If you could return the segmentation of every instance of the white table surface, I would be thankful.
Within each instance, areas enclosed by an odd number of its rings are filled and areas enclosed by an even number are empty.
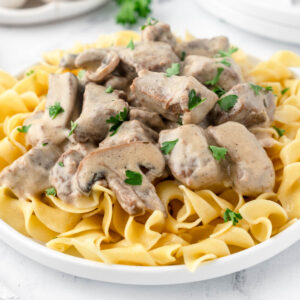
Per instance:
[[[24,257],[0,241],[0,299],[44,300],[121,299],[175,299],[209,299],[213,300],[224,299],[238,300],[251,299],[285,299],[292,300],[300,299],[300,242],[295,244],[283,253],[261,264],[244,271],[217,279],[196,283],[173,286],[150,287],[142,286],[129,286],[103,283],[79,278],[49,269],[34,262]],[[113,32],[122,29],[119,25],[115,24],[112,11],[115,5],[111,2],[100,9],[84,16],[63,22],[32,27],[0,27],[0,68],[14,73],[40,58],[40,53],[51,49],[69,47],[76,41],[92,41],[101,33]],[[266,58],[276,51],[282,49],[289,49],[300,53],[299,47],[281,43],[252,35],[222,22],[202,11],[194,1],[186,0],[154,0],[153,11],[153,16],[171,24],[174,31],[183,34],[186,29],[200,37],[208,37],[221,34],[227,35],[233,44],[245,49],[250,53]]]

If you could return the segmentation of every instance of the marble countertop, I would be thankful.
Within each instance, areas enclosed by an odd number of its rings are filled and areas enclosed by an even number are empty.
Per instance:
[[[104,299],[144,299],[190,299],[209,299],[213,300],[224,299],[238,300],[255,299],[286,299],[293,300],[300,299],[300,241],[270,260],[246,270],[227,276],[203,282],[173,286],[148,287],[144,286],[128,286],[104,283],[83,279],[46,268],[24,257],[0,241],[0,300],[17,299],[27,300]],[[57,48],[66,48],[71,46],[77,41],[89,42],[95,40],[99,34],[113,32],[122,28],[114,22],[113,15],[115,4],[110,1],[107,5],[91,13],[77,18],[62,22],[37,26],[11,27],[0,27],[0,68],[13,73],[24,68],[39,59],[42,52]],[[153,0],[153,16],[159,19],[171,24],[173,31],[183,34],[187,29],[193,34],[200,37],[208,37],[221,34],[228,36],[233,44],[237,45],[252,54],[265,58],[269,57],[273,52],[282,49],[290,49],[300,54],[299,47],[270,40],[242,31],[215,18],[200,9],[196,1],[186,0]]]

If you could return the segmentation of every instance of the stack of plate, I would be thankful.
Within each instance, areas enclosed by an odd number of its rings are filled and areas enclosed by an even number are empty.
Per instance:
[[[259,35],[285,42],[300,44],[300,0],[221,0],[197,0],[201,6],[211,13],[227,22],[246,30]]]

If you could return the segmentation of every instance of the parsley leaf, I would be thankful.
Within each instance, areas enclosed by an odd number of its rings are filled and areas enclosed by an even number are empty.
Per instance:
[[[161,152],[162,150],[163,154],[167,155],[168,154],[172,151],[178,141],[178,139],[171,141],[166,141],[162,143]]]
[[[235,47],[231,47],[228,51],[221,51],[223,50],[218,51],[218,54],[214,56],[218,58],[219,57],[229,57],[234,53],[239,50],[238,49],[238,48]]]
[[[57,194],[56,189],[54,187],[46,189],[46,195],[56,196]]]
[[[135,9],[139,16],[142,17],[147,17],[148,15],[151,11],[150,7],[149,7],[151,3],[151,0],[136,0],[135,3]]]
[[[28,71],[24,74],[27,76],[31,76],[30,75],[34,74],[34,70],[32,69]]]
[[[82,80],[83,79],[86,72],[85,70],[80,70],[77,75],[78,79]]]
[[[157,24],[158,22],[158,20],[152,17],[148,18],[145,24],[141,26],[141,30],[143,30],[148,26],[153,26]]]
[[[61,167],[64,167],[64,163],[61,161],[59,163],[58,161],[58,165]]]
[[[113,92],[115,90],[111,87],[113,86],[108,86],[105,91],[107,94],[108,92],[108,94]]]
[[[180,72],[180,64],[178,63],[173,63],[171,67],[166,70],[166,75],[167,77],[171,77],[173,75],[178,75]]]
[[[116,133],[118,129],[121,125],[123,122],[128,120],[128,111],[126,107],[125,107],[123,111],[114,116],[111,116],[108,120],[107,118],[106,123],[114,124],[110,127],[110,130],[108,131],[113,132],[109,135],[112,136]]]
[[[119,11],[116,17],[116,22],[124,25],[127,24],[135,24],[137,21],[137,15],[135,9],[135,1],[126,1],[124,0],[120,1],[120,0],[116,2],[120,5],[120,7]]]
[[[71,122],[71,129],[68,135],[69,136],[71,136],[73,134],[76,129],[78,125],[78,124],[72,121]]]
[[[128,48],[132,50],[136,49],[135,48],[134,42],[133,41],[131,37],[129,44],[128,42],[127,48]]]
[[[270,86],[268,86],[264,88],[266,91],[270,91],[273,92],[273,88]]]
[[[228,111],[237,103],[238,96],[236,95],[230,95],[223,97],[219,100],[217,102],[222,110],[227,112]]]
[[[206,100],[206,98],[201,99],[199,95],[198,97],[196,94],[196,92],[193,88],[189,93],[189,96],[188,109],[191,110]]]
[[[222,60],[217,63],[220,63],[226,66],[230,67],[231,65],[231,63],[225,59]]]
[[[249,83],[250,86],[253,90],[255,94],[255,95],[259,95],[259,92],[264,89],[263,88],[262,86],[261,88],[261,86]]]
[[[280,128],[279,128],[275,126],[272,127],[276,130],[276,131],[281,138],[284,134],[285,132],[285,130]]]
[[[282,90],[281,93],[283,95],[291,88],[286,88]]]
[[[27,125],[23,125],[22,127],[18,127],[17,130],[18,131],[22,133],[27,133],[29,129],[32,125],[33,124],[28,124],[30,125],[25,126]]]
[[[126,174],[125,172],[127,178],[123,181],[126,183],[130,185],[141,185],[142,183],[142,175],[140,173],[129,170],[126,170]]]
[[[240,219],[241,221],[242,217],[240,213],[236,213],[231,210],[227,208],[225,212],[224,213],[224,222],[232,221],[233,225],[235,226],[239,221]]]
[[[64,112],[64,110],[61,106],[59,102],[56,102],[54,105],[49,107],[49,116],[53,119],[55,119],[57,115]]]
[[[205,82],[205,85],[210,85],[214,86],[218,83],[220,76],[224,70],[224,68],[217,68],[217,75],[211,80]]]
[[[215,86],[212,90],[213,92],[217,94],[219,98],[225,94],[226,92],[225,90],[218,86]]]
[[[186,56],[186,52],[184,51],[181,52],[181,58],[180,56],[181,61],[185,61],[184,60]]]
[[[43,143],[42,146],[44,147],[48,145],[48,143]]]
[[[225,159],[225,157],[228,151],[226,148],[214,146],[215,145],[210,145],[209,148],[210,149],[212,153],[214,158],[218,161],[222,160],[220,159]]]

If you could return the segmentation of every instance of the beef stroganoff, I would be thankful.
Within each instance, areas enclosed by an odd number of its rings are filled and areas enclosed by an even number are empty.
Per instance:
[[[68,51],[60,50],[44,53],[44,61],[34,66],[18,79],[0,70],[0,218],[23,234],[46,244],[49,248],[72,255],[105,263],[150,266],[184,264],[193,271],[203,262],[232,254],[265,241],[294,223],[300,216],[300,129],[300,82],[289,68],[300,67],[300,58],[290,51],[279,51],[264,63],[248,57],[242,50],[230,45],[228,39],[222,36],[209,39],[197,39],[188,34],[184,40],[175,37],[167,24],[156,21],[143,26],[140,34],[130,31],[102,36],[93,44],[77,44]]]

